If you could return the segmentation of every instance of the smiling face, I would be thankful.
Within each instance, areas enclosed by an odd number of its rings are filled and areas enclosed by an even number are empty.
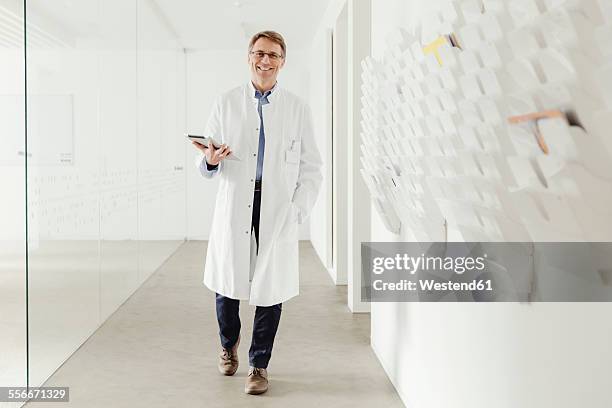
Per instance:
[[[255,42],[249,53],[248,61],[250,68],[252,81],[256,88],[263,92],[273,88],[276,82],[278,74],[284,65],[285,61],[281,46],[277,43],[267,38],[262,37]]]

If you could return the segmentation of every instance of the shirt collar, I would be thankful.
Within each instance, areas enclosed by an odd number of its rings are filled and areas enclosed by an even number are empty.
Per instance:
[[[255,95],[258,90],[257,89],[252,82],[253,81],[249,81],[251,88],[253,91],[252,96],[256,99]],[[274,92],[277,88],[278,86],[278,82],[276,82],[272,89],[267,92],[269,92],[268,97],[269,98]]]

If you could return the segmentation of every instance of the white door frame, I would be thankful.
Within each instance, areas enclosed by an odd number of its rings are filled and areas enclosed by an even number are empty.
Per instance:
[[[361,89],[362,81],[361,77],[362,67],[361,62],[371,54],[371,0],[348,0],[349,22],[349,76],[348,99],[350,103],[348,113],[348,127],[349,133],[348,154],[348,235],[349,239],[348,256],[348,305],[353,313],[370,312],[370,303],[361,301],[361,243],[369,241],[371,234],[370,194],[360,173],[361,139]]]
[[[348,23],[348,4],[345,4],[335,22],[333,33],[333,101],[332,105],[333,137],[332,159],[333,167],[333,188],[332,199],[333,203],[332,252],[332,278],[336,285],[348,285],[348,192],[347,188],[348,178],[348,104],[348,72],[349,68],[348,53],[349,40]]]

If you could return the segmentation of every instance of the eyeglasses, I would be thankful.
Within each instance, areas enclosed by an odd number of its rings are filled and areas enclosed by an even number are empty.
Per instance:
[[[274,52],[255,51],[251,51],[249,55],[253,55],[256,59],[260,60],[264,58],[267,55],[271,61],[277,61],[284,57]]]

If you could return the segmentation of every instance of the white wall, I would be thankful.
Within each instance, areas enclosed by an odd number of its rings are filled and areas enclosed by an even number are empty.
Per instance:
[[[348,58],[349,50],[349,21],[348,4],[346,4],[336,21],[333,34],[333,123],[333,211],[333,267],[331,271],[332,278],[336,284],[348,284],[348,248],[350,244],[348,232],[348,188],[349,170],[348,159],[349,151],[347,147],[349,140],[348,124],[349,102],[349,79],[347,74],[350,66]]]
[[[308,64],[310,80],[310,102],[314,117],[316,138],[323,160],[323,179],[320,193],[313,210],[313,217],[317,222],[311,222],[311,241],[321,261],[327,269],[331,279],[335,282],[337,281],[333,263],[333,242],[332,229],[333,215],[332,198],[334,185],[333,181],[332,112],[332,91],[333,83],[332,60],[332,33],[338,17],[346,3],[346,0],[332,0],[329,4],[319,24],[308,54]]]
[[[312,47],[309,53],[309,78],[310,90],[309,94],[314,120],[315,139],[319,148],[323,162],[322,172],[323,178],[319,195],[312,212],[312,219],[317,221],[311,223],[310,235],[312,244],[325,267],[331,272],[332,255],[331,250],[331,230],[332,216],[331,212],[332,190],[332,150],[331,146],[332,136],[332,105],[332,82],[331,61],[332,51],[332,34],[328,28],[319,32],[313,40]]]
[[[610,303],[459,304],[373,303],[371,307],[372,346],[406,405],[417,408],[460,408],[493,407],[497,408],[590,407],[609,407],[612,403],[607,385],[612,355],[609,345],[612,338],[612,324],[609,318],[612,308]],[[431,1],[382,0],[373,2],[373,55],[379,57],[385,45],[385,35],[395,26],[402,26],[410,31]],[[409,230],[400,237],[388,232],[373,208],[372,213],[372,241],[402,241],[411,239]]]
[[[369,305],[361,301],[359,294],[360,284],[360,244],[369,234],[369,204],[361,199],[367,197],[365,184],[360,176],[358,166],[360,150],[358,137],[360,121],[360,116],[361,60],[370,53],[370,31],[369,27],[370,11],[369,1],[351,0],[332,0],[320,23],[311,52],[311,75],[318,79],[311,84],[311,99],[316,101],[333,89],[346,95],[334,95],[333,103],[344,106],[333,106],[338,116],[334,116],[334,149],[330,143],[331,129],[327,130],[325,142],[319,146],[326,154],[324,188],[317,203],[320,218],[326,223],[317,224],[313,233],[315,249],[327,268],[331,278],[336,284],[348,284],[347,306],[354,312],[369,312]],[[346,57],[345,66],[337,66],[333,81],[326,77],[321,64],[330,59],[322,42],[327,34],[333,29],[342,30],[346,34],[334,36],[334,44],[345,49],[333,51],[336,55]],[[321,107],[314,113],[317,124],[326,123],[331,109]],[[344,81],[346,86],[340,86],[334,81]],[[343,119],[346,123],[336,123]],[[333,223],[333,233],[329,230]]]
[[[366,313],[370,311],[370,303],[362,301],[361,294],[362,281],[361,274],[361,243],[366,241],[370,238],[371,209],[366,200],[368,190],[360,171],[362,150],[360,137],[362,125],[362,91],[364,82],[362,78],[362,61],[371,54],[371,16],[372,0],[348,0],[348,11],[349,49],[348,53],[349,67],[348,79],[349,83],[348,90],[348,145],[349,154],[347,158],[348,172],[348,201],[347,210],[348,216],[347,231],[349,243],[347,247],[348,271],[348,306],[352,312]]]
[[[200,135],[203,131],[215,98],[231,88],[247,83],[250,79],[246,47],[249,42],[245,40],[245,50],[189,51],[186,58],[186,103],[187,109],[186,132]],[[208,240],[211,226],[218,181],[203,178],[195,166],[196,149],[189,144],[185,143],[187,182],[187,239]],[[278,78],[279,85],[308,100],[309,86],[306,53],[300,50],[293,50],[288,43],[287,61]],[[300,225],[300,240],[309,239],[309,224]]]

